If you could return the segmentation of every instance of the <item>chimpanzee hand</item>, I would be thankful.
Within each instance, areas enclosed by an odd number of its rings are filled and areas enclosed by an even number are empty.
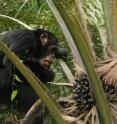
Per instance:
[[[60,58],[64,60],[65,61],[67,57],[67,51],[68,53],[67,49],[63,48],[59,48],[55,55],[56,58]]]
[[[24,59],[23,58],[24,63],[30,63],[39,64],[39,58],[33,57],[28,57]]]

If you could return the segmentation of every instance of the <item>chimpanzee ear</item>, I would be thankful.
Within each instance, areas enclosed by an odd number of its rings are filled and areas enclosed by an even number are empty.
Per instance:
[[[43,47],[44,46],[47,44],[48,44],[48,34],[45,32],[43,33],[39,36],[39,38]]]

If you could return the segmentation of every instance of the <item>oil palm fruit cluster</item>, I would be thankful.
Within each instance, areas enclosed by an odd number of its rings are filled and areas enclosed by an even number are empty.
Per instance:
[[[95,106],[95,102],[90,86],[89,81],[86,75],[81,76],[79,79],[76,79],[76,83],[74,85],[74,99],[76,100],[79,112],[82,113],[86,111],[86,110],[90,110],[93,106],[94,104]],[[102,81],[103,85],[103,87],[105,94],[107,97],[109,101],[111,101],[111,97],[109,96],[112,96],[116,94],[116,91],[115,86],[110,85],[105,83]]]
[[[74,85],[74,97],[77,103],[79,111],[82,112],[86,111],[87,110],[91,109],[95,102],[92,96],[91,89],[89,85],[89,81],[86,75],[83,75],[81,78],[77,79],[76,78],[76,83]]]
[[[103,83],[103,89],[104,89],[104,92],[109,102],[110,101],[111,103],[112,99],[113,99],[113,97],[116,97],[117,96],[117,91],[115,86],[111,84],[110,86],[109,84]],[[103,82],[103,81],[102,81]]]

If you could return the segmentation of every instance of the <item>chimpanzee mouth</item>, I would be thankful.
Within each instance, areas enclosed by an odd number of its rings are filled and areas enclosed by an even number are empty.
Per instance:
[[[50,68],[53,63],[53,61],[49,60],[44,60],[43,64],[45,68],[50,69]]]

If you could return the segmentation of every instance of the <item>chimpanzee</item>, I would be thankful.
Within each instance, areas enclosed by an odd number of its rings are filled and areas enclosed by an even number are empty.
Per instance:
[[[11,31],[2,35],[0,38],[0,40],[4,42],[22,61],[28,68],[30,68],[33,73],[44,83],[49,82],[47,81],[52,81],[54,77],[54,74],[51,68],[54,58],[64,58],[66,55],[66,49],[62,48],[59,47],[57,38],[50,32],[46,30],[42,29],[28,30],[30,29],[18,29],[20,30]],[[22,112],[26,112],[38,98],[38,97],[25,79],[21,74],[7,58],[4,54],[5,53],[0,52],[0,103],[3,103],[9,105],[7,106],[11,106],[13,103],[13,107],[18,109],[18,110]],[[18,93],[14,101],[11,102],[11,94],[14,89],[15,89],[19,92]],[[18,81],[14,79],[14,75],[18,76],[22,82],[18,82]]]

